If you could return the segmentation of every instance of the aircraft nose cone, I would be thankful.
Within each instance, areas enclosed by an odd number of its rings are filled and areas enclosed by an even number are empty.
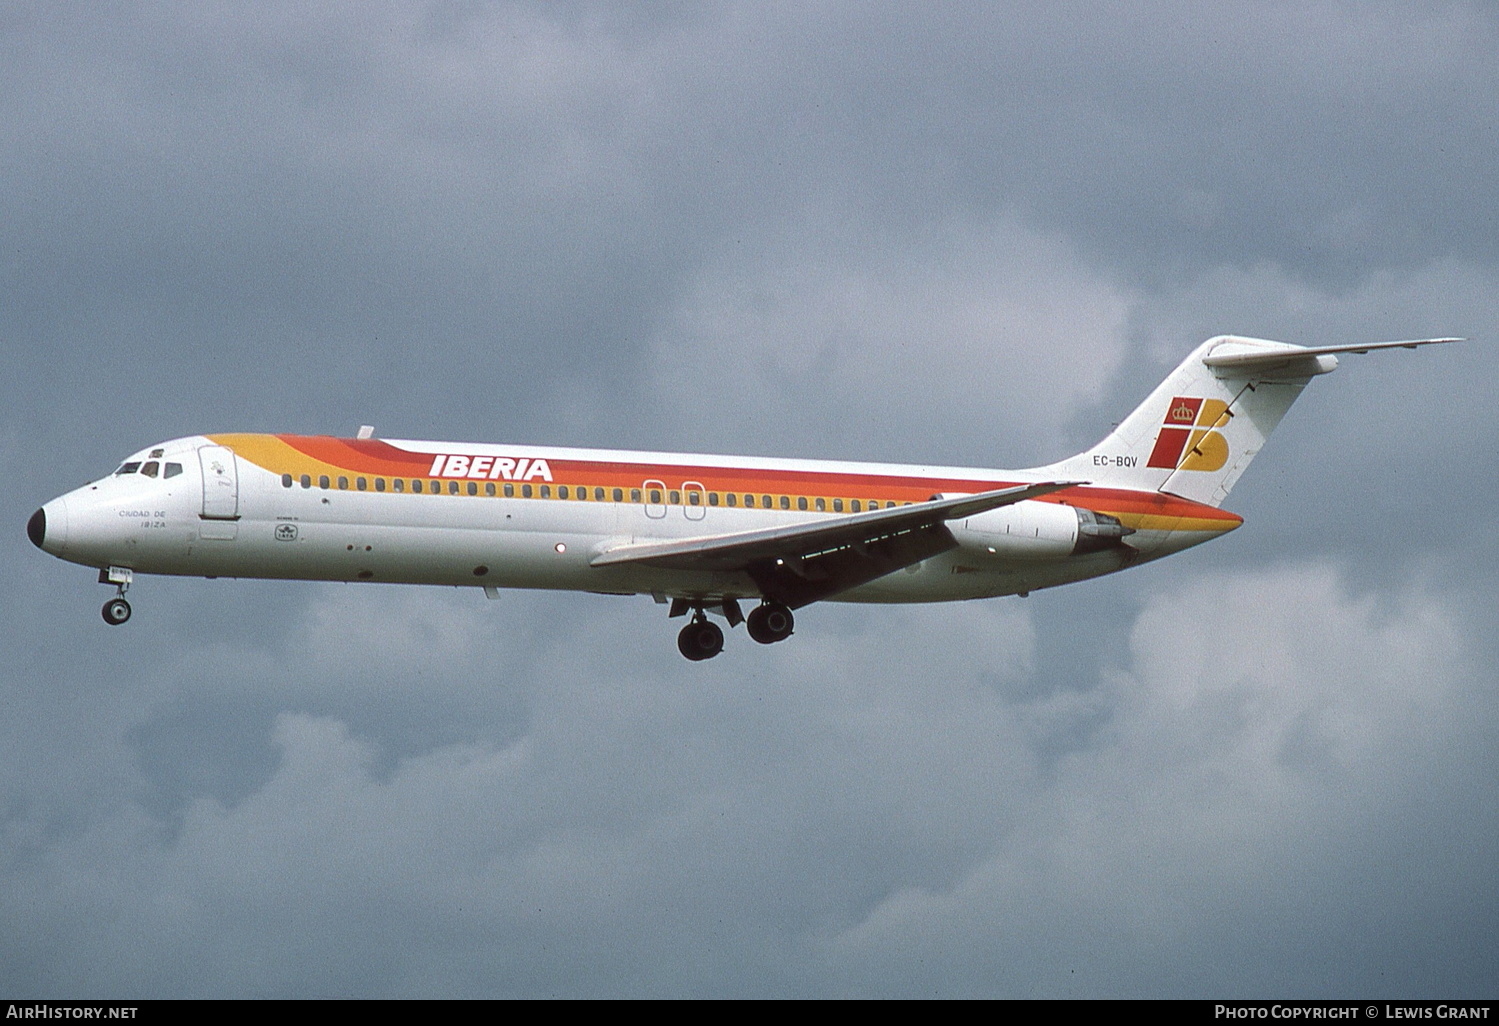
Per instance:
[[[46,531],[46,515],[44,510],[39,508],[30,518],[27,525],[27,534],[33,544],[39,548],[43,547]]]

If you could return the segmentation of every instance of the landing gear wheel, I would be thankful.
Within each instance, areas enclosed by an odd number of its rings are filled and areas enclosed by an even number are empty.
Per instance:
[[[111,625],[120,625],[129,620],[132,612],[131,606],[124,598],[116,597],[106,602],[102,608],[102,615],[105,622]]]
[[[722,651],[724,643],[723,633],[717,625],[705,619],[696,619],[686,625],[679,634],[678,645],[682,655],[691,661],[700,661],[712,658]]]
[[[794,618],[791,610],[783,604],[771,602],[761,605],[752,611],[746,619],[747,631],[753,640],[762,644],[771,644],[784,640],[793,633]]]

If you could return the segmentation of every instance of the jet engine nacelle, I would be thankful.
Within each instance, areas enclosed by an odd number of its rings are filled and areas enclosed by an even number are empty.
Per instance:
[[[963,549],[977,554],[1004,559],[1052,559],[1100,551],[1121,546],[1124,537],[1135,532],[1108,515],[1057,503],[1027,500],[947,524]]]

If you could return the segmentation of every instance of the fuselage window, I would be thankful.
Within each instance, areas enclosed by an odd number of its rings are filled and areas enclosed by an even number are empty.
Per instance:
[[[719,494],[715,492],[710,492],[708,495],[708,504],[715,507],[719,505]]]
[[[761,495],[761,503],[762,507],[768,509],[772,508],[772,497],[769,495]]]
[[[681,500],[680,492],[673,490],[669,494],[669,503],[673,505],[679,504]]]
[[[558,487],[558,497],[561,499],[567,499],[569,496],[569,491],[568,486],[563,485]],[[543,497],[545,497],[545,486],[543,486]]]
[[[339,490],[347,490],[348,486],[348,478],[345,476],[339,476],[337,480],[337,486]]]
[[[305,489],[310,488],[312,483],[310,475],[304,474],[300,477],[300,486]]]
[[[737,505],[737,493],[725,493],[725,499],[726,503],[729,507],[733,507]]]
[[[326,475],[321,475],[319,478],[319,487],[322,489],[328,489],[330,486],[330,478]]]
[[[411,482],[411,491],[414,493],[421,493],[423,489],[422,481],[418,479],[413,479]]]
[[[477,483],[473,481],[469,481],[467,484],[467,493],[471,496],[477,496],[478,492],[478,487]]]
[[[374,479],[374,488],[376,492],[380,492],[382,493],[386,491],[386,480],[382,477],[378,477]]]
[[[132,474],[136,473],[139,469],[141,464],[138,462],[128,462],[122,465],[116,472],[116,476]]]
[[[651,504],[661,504],[661,492],[657,489],[651,489],[649,495],[649,500]]]
[[[596,487],[594,490],[594,499],[597,501],[605,501],[606,496],[605,489],[601,487]],[[616,500],[617,502],[620,496],[616,496]]]
[[[506,483],[503,487],[503,493],[505,497],[513,497],[515,493],[514,485],[510,483]]]
[[[357,490],[362,491],[367,490],[368,484],[367,479],[363,477],[358,477],[356,480],[356,484]]]
[[[159,464],[155,461],[151,461],[145,463],[142,467],[140,473],[144,476],[152,478],[157,477],[159,470]]]
[[[850,505],[851,511],[856,513],[861,511],[861,501],[857,499],[852,500]]]
[[[826,511],[826,500],[820,497],[815,500],[815,508],[820,512]]]
[[[551,497],[551,487],[548,485],[542,485],[540,488],[540,498],[546,499]]]
[[[842,512],[844,508],[844,504],[842,499],[833,499],[833,510],[836,512]]]
[[[392,480],[392,484],[394,492],[403,492],[405,489],[405,479],[401,479],[397,478]]]
[[[806,497],[798,497],[797,504],[799,510],[804,511],[808,509],[808,503]]]
[[[496,486],[494,482],[486,482],[485,487],[485,492],[486,496],[492,497],[496,495]]]
[[[284,488],[291,488],[293,484],[293,477],[289,474],[283,474],[281,479]]]
[[[701,504],[701,492],[694,490],[687,491],[688,504],[696,506]],[[712,505],[717,505],[716,500]]]
[[[630,501],[638,504],[641,500],[641,489],[631,489],[630,494]],[[658,497],[657,501],[659,501]]]
[[[458,481],[449,481],[449,493],[453,495],[459,494],[460,489]]]
[[[531,498],[533,495],[533,487],[529,484],[523,484],[521,491],[522,497],[527,498]]]

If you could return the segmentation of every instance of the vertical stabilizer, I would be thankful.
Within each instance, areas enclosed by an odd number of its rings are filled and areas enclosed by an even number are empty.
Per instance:
[[[1336,369],[1337,358],[1327,353],[1279,342],[1220,335],[1198,346],[1108,437],[1087,452],[1039,470],[1048,475],[1085,479],[1102,486],[1163,491],[1217,507],[1222,502],[1311,377]]]

